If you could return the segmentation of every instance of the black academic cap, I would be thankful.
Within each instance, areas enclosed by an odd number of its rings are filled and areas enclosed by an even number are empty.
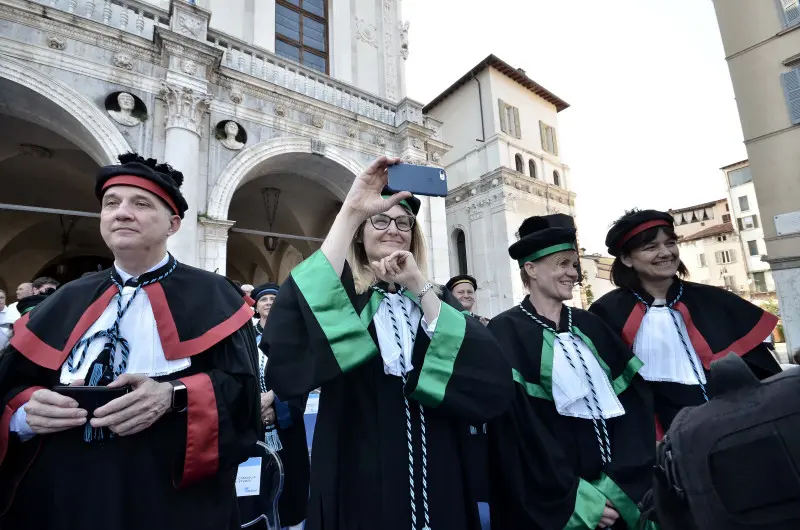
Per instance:
[[[475,278],[469,275],[463,274],[465,275],[458,275],[453,277],[447,282],[445,286],[448,291],[452,291],[456,286],[462,283],[470,283],[476,291],[477,289],[477,283]]]
[[[268,282],[255,287],[249,296],[255,301],[253,302],[257,304],[259,299],[264,296],[270,294],[277,295],[279,291],[279,287],[277,283]]]
[[[655,210],[635,210],[628,213],[615,222],[607,234],[605,241],[609,253],[613,256],[618,256],[627,241],[644,231],[657,226],[666,226],[674,229],[674,218],[668,213]]]
[[[400,204],[408,208],[415,216],[418,214],[421,204],[419,199],[412,195],[411,197],[403,200]],[[397,193],[397,192],[392,190],[388,187],[384,187],[381,193],[382,197],[387,198]]]
[[[188,209],[188,205],[180,190],[183,180],[182,172],[173,169],[169,164],[160,164],[154,159],[146,159],[134,153],[128,153],[118,156],[120,164],[102,167],[98,172],[95,188],[95,196],[101,201],[106,190],[113,186],[124,185],[138,187],[154,194],[163,200],[174,213],[182,218]]]
[[[509,247],[509,256],[518,261],[520,268],[527,262],[537,260],[548,255],[567,250],[577,250],[575,245],[576,233],[574,222],[571,217],[563,214],[555,214],[544,216],[536,216],[526,219],[519,228],[520,239]]]

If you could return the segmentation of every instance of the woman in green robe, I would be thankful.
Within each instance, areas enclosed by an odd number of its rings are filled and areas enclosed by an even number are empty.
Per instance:
[[[564,305],[571,297],[578,278],[575,230],[558,225],[563,219],[547,216],[528,218],[519,229],[521,239],[509,248],[509,254],[520,266],[521,279],[530,293],[520,304],[491,319],[489,326],[511,362],[516,395],[510,410],[489,424],[490,500],[492,529],[592,530],[596,528],[637,529],[640,517],[639,503],[651,488],[655,458],[655,437],[652,398],[647,387],[637,373],[642,364],[610,329],[592,313]],[[644,528],[653,528],[653,523],[647,522]]]
[[[277,396],[284,400],[303,395],[321,386],[321,395],[312,453],[311,492],[306,525],[307,530],[407,529],[479,529],[477,504],[467,485],[469,461],[464,457],[469,424],[479,424],[502,413],[514,396],[510,370],[490,332],[478,320],[465,316],[453,296],[434,285],[427,273],[424,237],[415,219],[422,203],[406,191],[393,194],[386,189],[388,167],[400,161],[381,157],[355,180],[320,250],[296,267],[281,288],[263,334],[271,352],[266,374]]]

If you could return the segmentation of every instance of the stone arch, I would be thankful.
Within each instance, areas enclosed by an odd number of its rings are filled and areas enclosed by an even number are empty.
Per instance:
[[[44,74],[20,61],[6,57],[0,63],[0,78],[8,80],[32,91],[51,102],[69,116],[72,123],[48,122],[44,123],[36,116],[41,109],[34,109],[30,112],[20,109],[16,109],[27,119],[35,122],[69,139],[100,165],[117,163],[117,156],[131,150],[125,138],[104,113],[88,99],[60,81]]]
[[[226,219],[231,201],[236,190],[249,178],[257,176],[257,168],[266,161],[273,157],[285,154],[304,153],[311,154],[316,152],[312,147],[312,139],[305,137],[278,137],[256,144],[241,151],[228,165],[217,179],[209,195],[208,205],[206,215],[213,219]],[[364,166],[352,158],[342,150],[334,146],[325,146],[324,151],[324,157],[341,165],[355,175],[359,174],[364,170]],[[343,200],[348,190],[337,187],[330,183],[319,182],[324,186],[340,200]]]

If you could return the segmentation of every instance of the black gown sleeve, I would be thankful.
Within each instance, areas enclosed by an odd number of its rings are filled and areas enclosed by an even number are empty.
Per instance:
[[[246,453],[260,437],[260,399],[256,365],[257,351],[251,325],[248,321],[236,332],[193,359],[200,367],[201,372],[180,378],[188,390],[188,406],[186,412],[186,435],[183,464],[178,483],[181,487],[231,469],[246,459]]]
[[[435,408],[471,423],[481,423],[499,415],[509,406],[513,396],[513,381],[511,367],[490,331],[478,320],[457,309],[460,305],[449,293],[445,292],[435,330],[430,338],[422,328],[422,320],[417,332],[412,361],[415,370],[409,373],[406,394],[428,407]]]
[[[37,436],[23,443],[17,434],[10,431],[10,422],[15,412],[27,402],[35,391],[46,386],[52,374],[31,362],[10,345],[0,355],[0,516],[9,508],[15,489],[28,467],[35,457],[41,443],[41,437]]]
[[[294,269],[282,286],[273,304],[262,339],[270,349],[266,376],[276,394],[285,400],[307,396],[310,391],[361,365],[373,356],[378,355],[378,350],[367,329],[368,324],[362,321],[353,304],[355,294],[352,276],[346,263],[341,277],[337,276],[324,254],[318,251]]]

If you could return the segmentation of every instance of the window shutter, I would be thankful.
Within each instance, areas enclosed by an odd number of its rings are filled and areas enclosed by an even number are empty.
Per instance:
[[[800,123],[800,68],[796,68],[788,72],[782,73],[782,83],[784,88],[792,124],[796,124]]]
[[[738,227],[740,231],[744,230],[743,218],[738,218],[737,221],[738,223]]]
[[[723,263],[722,258],[722,251],[716,251],[715,254],[715,260],[717,264],[721,264]]]
[[[551,139],[552,147],[552,153],[557,156],[558,156],[558,146],[557,139],[556,130],[554,127],[550,127],[550,131],[552,140]]]
[[[546,126],[541,120],[539,121],[540,131],[541,145],[543,150],[547,150]]]
[[[510,107],[513,112],[515,126],[515,130],[512,132],[516,138],[521,138],[521,125],[519,113],[519,109],[516,107]]]
[[[729,253],[730,263],[732,263],[736,262],[736,253],[735,249],[732,249],[728,251]]]
[[[498,100],[500,121],[500,125],[501,131],[506,133],[508,132],[507,113],[506,109],[507,105],[501,100]]]
[[[784,16],[785,26],[791,26],[800,21],[800,2],[797,0],[781,0],[782,7]]]
[[[757,214],[752,216],[753,227],[755,228],[759,228],[759,223]]]

